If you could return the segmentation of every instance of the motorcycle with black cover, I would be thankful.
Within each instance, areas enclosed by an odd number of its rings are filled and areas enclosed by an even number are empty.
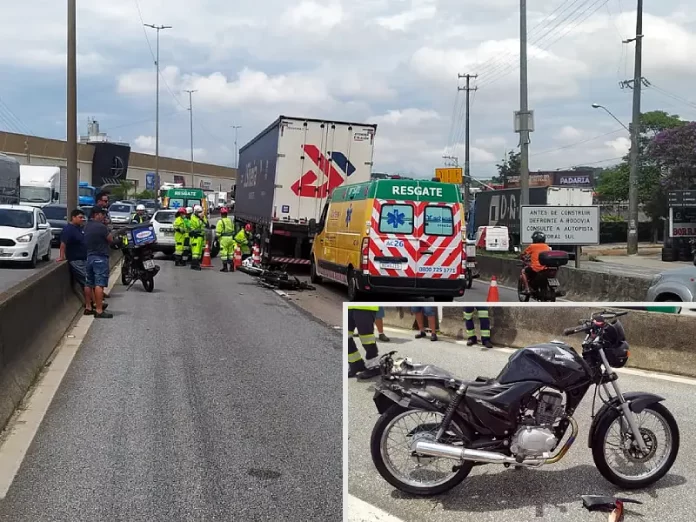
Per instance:
[[[568,452],[578,436],[578,424],[572,415],[593,385],[592,421],[587,440],[596,468],[608,481],[624,489],[643,488],[659,480],[670,470],[678,454],[680,439],[678,426],[672,414],[662,403],[666,398],[650,393],[621,391],[615,369],[627,364],[629,351],[624,329],[618,318],[630,313],[626,311],[603,311],[592,315],[578,326],[564,330],[565,335],[585,333],[581,355],[567,344],[556,340],[529,346],[513,353],[499,375],[492,379],[480,377],[472,381],[463,380],[435,365],[414,363],[410,358],[395,358],[393,351],[380,357],[381,382],[377,385],[373,400],[380,415],[371,435],[371,457],[380,475],[393,486],[409,494],[434,495],[448,491],[463,481],[475,465],[496,464],[519,467],[538,467],[559,462]],[[597,396],[603,404],[595,414]]]
[[[155,252],[153,246],[156,242],[156,235],[153,225],[149,222],[141,224],[131,224],[119,230],[115,238],[116,246],[122,250],[124,258],[121,270],[121,282],[130,289],[139,279],[147,292],[152,292],[154,288],[154,278],[161,269],[154,261]]]

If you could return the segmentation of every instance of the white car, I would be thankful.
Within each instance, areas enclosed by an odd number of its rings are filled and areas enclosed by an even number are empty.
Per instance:
[[[50,226],[42,210],[30,206],[1,204],[0,209],[0,262],[18,262],[25,263],[35,269],[39,258],[45,261],[49,261],[51,257],[51,233]]]
[[[157,239],[157,242],[154,246],[155,249],[167,255],[173,255],[175,248],[174,231],[173,224],[176,217],[176,210],[157,210],[154,214],[150,222],[153,225]]]

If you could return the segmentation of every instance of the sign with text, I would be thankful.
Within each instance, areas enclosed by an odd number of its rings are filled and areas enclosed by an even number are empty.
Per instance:
[[[670,208],[669,211],[670,237],[680,237],[685,238],[692,237],[696,237],[696,207],[686,207],[684,208]]]
[[[532,243],[532,233],[538,230],[543,232],[546,236],[546,242],[550,245],[566,245],[575,246],[599,244],[600,214],[600,206],[571,207],[567,206],[522,206],[521,211],[521,237],[522,243],[528,244]]]
[[[696,207],[696,191],[692,190],[681,190],[677,191],[668,191],[668,203],[669,207]]]
[[[455,168],[454,167],[450,168],[437,168],[435,171],[435,176],[440,182],[447,183],[452,183],[461,185],[463,181],[463,169],[459,167]]]

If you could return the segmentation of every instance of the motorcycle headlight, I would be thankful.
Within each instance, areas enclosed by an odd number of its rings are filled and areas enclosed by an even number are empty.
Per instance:
[[[27,243],[31,241],[33,237],[33,233],[28,233],[30,234],[26,234],[17,238],[16,239],[17,242],[22,243]]]

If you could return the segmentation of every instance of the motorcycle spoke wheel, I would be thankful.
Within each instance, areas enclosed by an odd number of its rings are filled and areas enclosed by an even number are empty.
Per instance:
[[[451,459],[415,455],[412,448],[417,440],[434,441],[443,419],[444,415],[438,412],[432,412],[421,410],[409,410],[395,416],[383,431],[380,443],[380,447],[382,459],[389,473],[402,483],[415,488],[437,488],[446,484],[457,476],[459,469],[453,469],[458,463]],[[462,434],[453,422],[450,429],[440,441],[445,444],[462,445]]]
[[[648,452],[642,452],[636,443],[633,434],[622,416],[615,412],[610,418],[604,419],[598,427],[596,445],[593,443],[593,454],[597,467],[607,479],[621,487],[633,489],[647,486],[662,478],[674,464],[679,448],[679,433],[676,422],[670,412],[660,404],[653,404],[634,416],[645,445]]]

